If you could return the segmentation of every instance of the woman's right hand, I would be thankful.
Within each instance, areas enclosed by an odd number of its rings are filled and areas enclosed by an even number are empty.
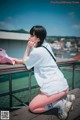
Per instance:
[[[31,48],[35,47],[35,45],[34,41],[29,40],[28,43],[27,47]]]

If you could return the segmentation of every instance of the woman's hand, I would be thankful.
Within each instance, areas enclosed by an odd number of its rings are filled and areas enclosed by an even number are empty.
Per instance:
[[[33,41],[29,40],[28,43],[27,47],[32,48],[36,46],[36,43]]]
[[[21,59],[14,58],[15,63],[18,64],[24,64],[24,61]]]

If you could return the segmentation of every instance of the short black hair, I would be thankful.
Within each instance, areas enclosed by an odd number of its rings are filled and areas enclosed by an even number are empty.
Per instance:
[[[43,44],[45,37],[46,39],[47,34],[46,30],[43,26],[39,25],[35,25],[37,26],[33,26],[30,30],[30,34],[32,35],[36,35],[40,40],[40,41],[37,46],[38,47],[39,47]]]

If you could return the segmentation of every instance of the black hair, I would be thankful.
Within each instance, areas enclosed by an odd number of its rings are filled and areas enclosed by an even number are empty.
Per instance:
[[[39,47],[43,44],[45,37],[46,39],[47,34],[46,30],[43,26],[37,25],[35,26],[33,26],[30,30],[30,34],[32,35],[36,35],[38,39],[39,37],[40,41],[40,43],[39,41],[37,47]]]

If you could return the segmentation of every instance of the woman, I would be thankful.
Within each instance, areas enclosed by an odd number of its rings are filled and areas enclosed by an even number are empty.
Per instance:
[[[64,77],[62,73],[58,67],[55,61],[56,58],[55,57],[50,46],[45,40],[47,34],[46,30],[43,26],[37,25],[38,26],[33,26],[30,31],[30,35],[28,43],[26,49],[23,59],[24,60],[20,60],[16,59],[16,63],[18,63],[25,64],[28,70],[34,67],[34,74],[38,84],[40,88],[41,93],[36,96],[30,103],[29,105],[29,109],[34,113],[40,113],[45,112],[53,108],[58,108],[58,114],[59,118],[63,120],[67,118],[68,117],[68,113],[72,106],[73,100],[75,100],[75,96],[73,95],[67,95],[69,91],[69,87],[67,81]]]

